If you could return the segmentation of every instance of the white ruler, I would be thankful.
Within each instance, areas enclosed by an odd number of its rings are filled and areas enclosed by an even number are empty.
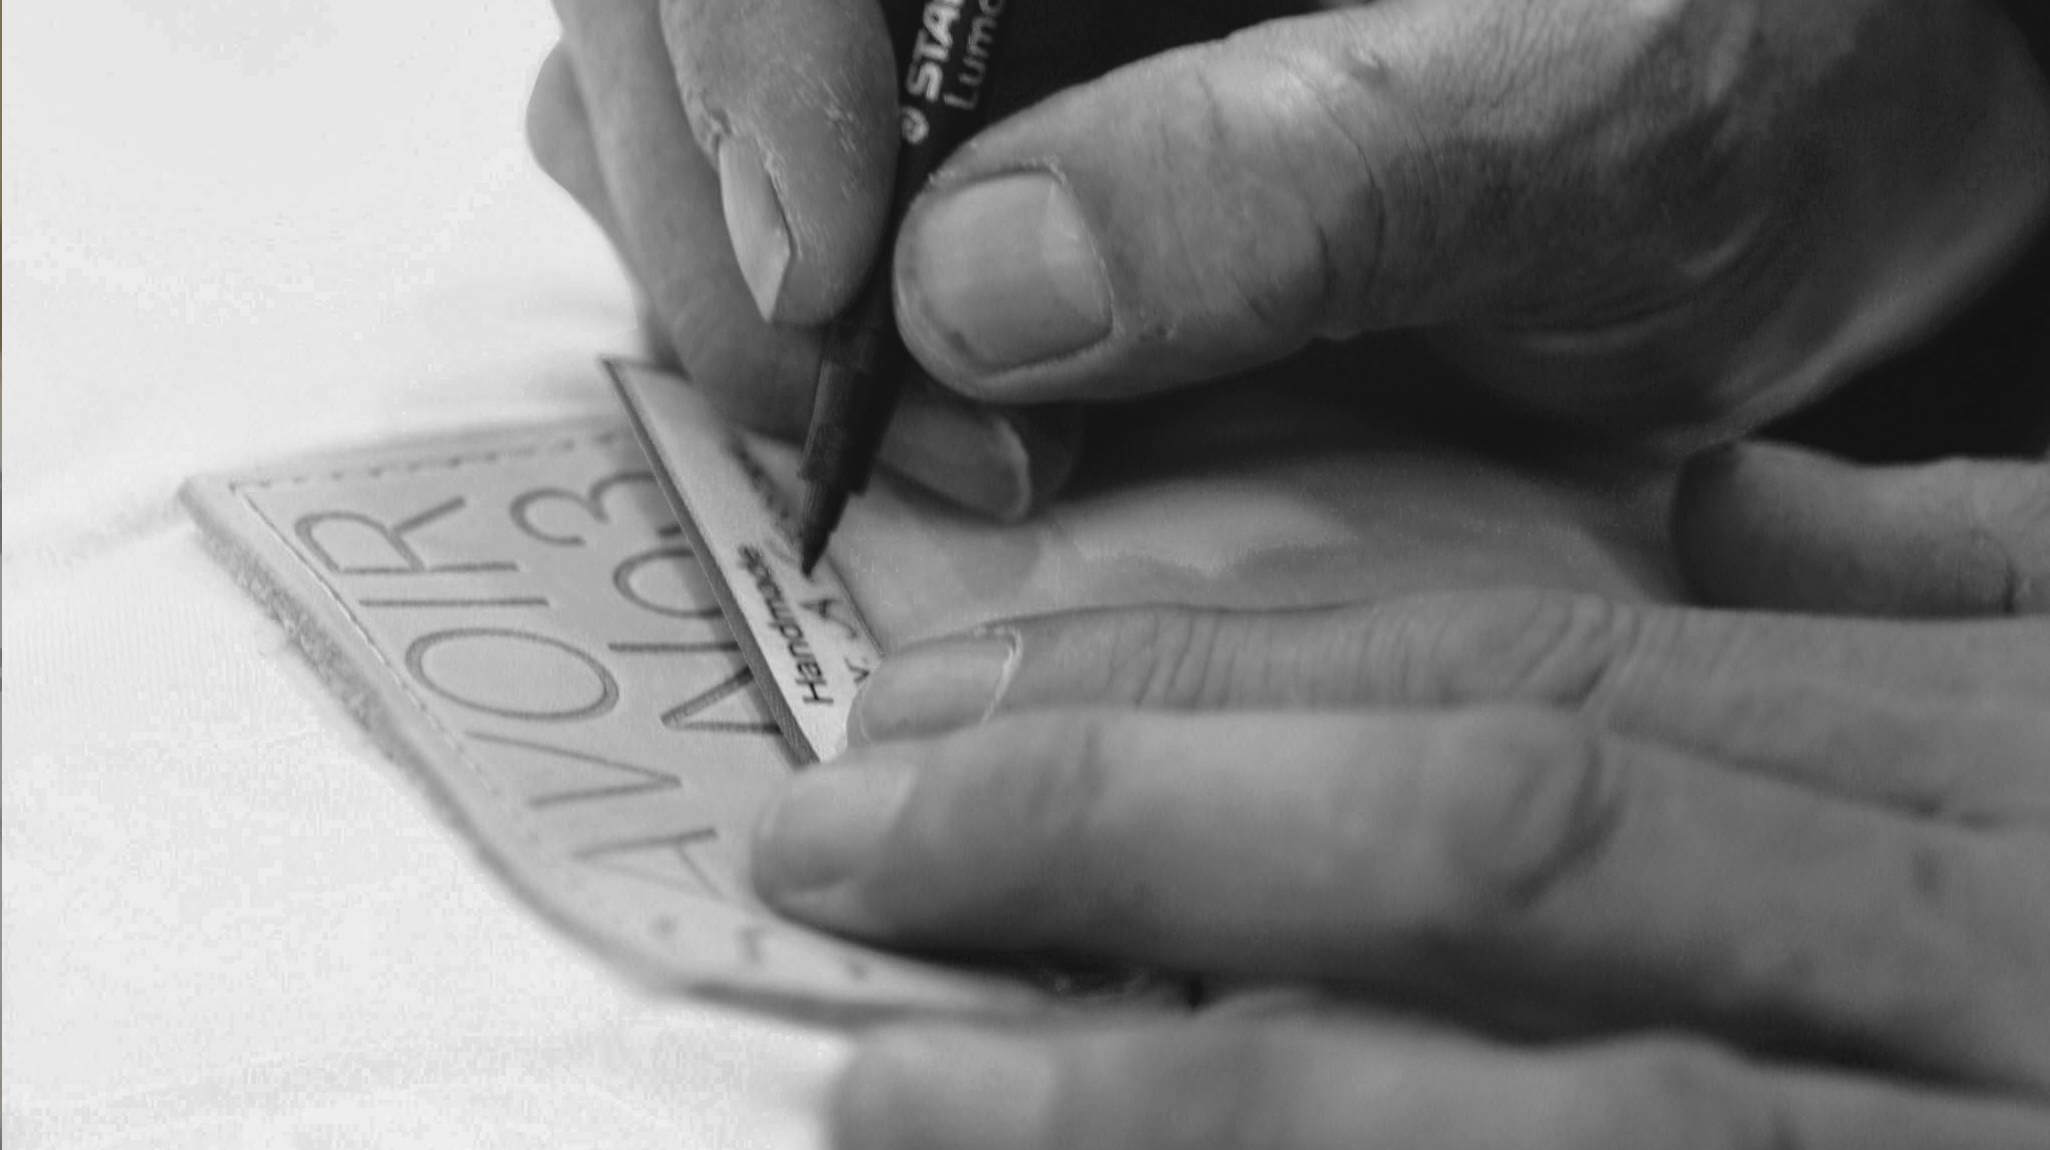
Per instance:
[[[807,576],[801,572],[789,496],[750,451],[746,436],[720,419],[694,387],[676,375],[656,367],[616,360],[606,364],[684,529],[692,536],[704,569],[785,736],[802,762],[830,759],[845,749],[849,709],[860,684],[880,664],[881,650],[828,556]]]

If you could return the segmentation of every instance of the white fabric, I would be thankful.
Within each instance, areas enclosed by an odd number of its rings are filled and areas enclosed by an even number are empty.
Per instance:
[[[530,166],[520,135],[525,87],[554,33],[547,4],[532,2],[12,0],[4,7],[4,418],[4,769],[0,769],[0,851],[4,851],[4,1054],[0,1093],[6,1146],[515,1146],[784,1147],[816,1144],[815,1099],[844,1053],[842,1039],[729,1012],[642,997],[528,915],[482,871],[331,702],[274,626],[205,554],[172,497],[184,475],[387,438],[607,412],[613,401],[591,364],[597,351],[633,349],[632,306],[599,236]]]

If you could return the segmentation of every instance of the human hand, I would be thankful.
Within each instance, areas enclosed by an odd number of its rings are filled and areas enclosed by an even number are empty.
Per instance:
[[[1792,7],[1755,0],[1683,0],[1647,6],[1588,0],[1391,0],[1302,16],[1298,4],[1207,5],[1021,4],[1011,17],[997,110],[1021,109],[957,153],[913,212],[893,257],[901,325],[911,349],[938,378],[1002,414],[921,391],[905,406],[885,461],[971,506],[1014,516],[1057,484],[1073,446],[1072,429],[1021,415],[1014,406],[1157,390],[1276,360],[1317,337],[1417,327],[1494,391],[1623,434],[1706,440],[1750,427],[1802,403],[1943,315],[2014,246],[2050,197],[2050,124],[2041,81],[2016,35],[1984,1],[1864,0]],[[817,326],[845,305],[877,254],[894,151],[894,71],[883,11],[914,12],[903,0],[560,0],[566,40],[537,87],[530,120],[538,155],[607,229],[641,283],[651,316],[701,384],[742,420],[788,436],[803,425],[818,356]],[[1364,352],[1349,374],[1370,391],[1404,372]]]
[[[823,324],[847,306],[876,257],[896,151],[895,64],[880,5],[867,0],[558,0],[564,40],[544,64],[528,108],[528,136],[540,165],[572,194],[609,237],[641,294],[645,329],[664,358],[676,359],[731,418],[787,439],[803,434],[821,353]],[[884,465],[966,506],[1001,519],[1015,519],[1058,487],[1073,459],[1080,424],[1064,412],[995,411],[917,383],[905,393],[881,452]],[[1078,78],[1094,56],[1083,33],[1103,20],[1080,16],[1040,24],[1046,34],[1009,37],[1038,86]]]
[[[1415,1017],[1306,997],[1234,1003],[1191,1019],[1088,1020],[1003,1031],[932,1027],[888,1033],[865,1043],[835,1089],[827,1118],[835,1150],[1336,1150],[1360,1147],[1455,1147],[1468,1150],[2037,1150],[2050,1142],[2050,1109],[2028,1096],[1882,1078],[1837,1067],[1743,1057],[1705,1040],[1670,1034],[1534,1045],[1487,1039]]]
[[[1255,386],[1212,388],[1100,411],[1090,430],[1092,449],[1061,498],[1024,523],[997,526],[952,513],[894,484],[849,507],[847,529],[834,542],[834,563],[886,652],[1008,617],[1165,602],[1240,610],[1296,609],[1433,591],[1513,586],[1595,594],[1616,601],[1675,601],[1686,595],[1671,559],[1666,526],[1675,469],[1520,436],[1490,443],[1459,416],[1418,420],[1301,383],[1294,362],[1255,375]],[[795,483],[796,453],[763,443],[756,456],[774,476]]]
[[[796,918],[886,944],[993,952],[1062,952],[1244,980],[1299,980],[1456,1006],[1481,1022],[1584,1036],[1546,1047],[1496,1042],[1327,1011],[1192,1026],[1148,1023],[1003,1039],[912,1034],[870,1048],[847,1079],[836,1116],[847,1145],[1354,1145],[1419,1136],[1461,1145],[2040,1145],[2050,1129],[2050,567],[2050,469],[1992,464],[1865,472],[1785,449],[1750,447],[1697,467],[1682,488],[1674,526],[1686,568],[1705,596],[1745,612],[1637,606],[1542,591],[1411,597],[1355,608],[1263,616],[1156,609],[1026,620],[893,655],[856,706],[864,749],[800,776],[761,829],[754,872],[765,899]],[[1676,1027],[1776,1052],[1730,1055],[1703,1038],[1584,1037]]]

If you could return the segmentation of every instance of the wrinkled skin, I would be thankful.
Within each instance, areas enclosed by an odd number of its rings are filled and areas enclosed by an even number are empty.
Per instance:
[[[1682,484],[1674,523],[1686,575],[1720,610],[1542,589],[1440,591],[1283,613],[1144,606],[1010,620],[894,652],[856,703],[854,753],[798,776],[757,837],[754,874],[764,897],[791,916],[885,946],[1018,955],[1053,953],[1195,973],[1235,986],[1303,983],[1328,993],[1213,1010],[1190,1021],[1100,1020],[1007,1033],[914,1029],[869,1040],[843,1083],[832,1121],[844,1148],[1434,1145],[1566,1148],[2024,1146],[2050,1145],[2050,467],[1959,463],[1869,473],[1786,448],[1750,448],[1700,462]]]
[[[1023,530],[1048,581],[1009,588],[1019,605],[1219,598],[1239,609],[1135,607],[1021,619],[896,651],[857,706],[858,752],[803,776],[764,825],[754,867],[764,897],[792,916],[888,946],[1080,955],[1195,972],[1221,986],[1308,984],[1315,994],[1247,997],[1188,1021],[1102,1019],[1037,1031],[903,1030],[866,1043],[830,1115],[840,1146],[2036,1147],[2050,1142],[2050,661],[2050,482],[2041,466],[1965,464],[1868,474],[1806,456],[1756,449],[1696,466],[1673,520],[1681,575],[1717,609],[1678,606],[1641,514],[1601,510],[1600,495],[1658,490],[1656,463],[1595,480],[1449,456],[1441,435],[1394,435],[1385,490],[1333,500],[1362,557],[1352,599],[1306,556],[1246,547],[1225,573],[1243,597],[1194,595],[1178,571],[1081,561],[1053,546],[1064,511]],[[1989,277],[2044,214],[2050,150],[2042,82],[2004,21],[1973,0],[1382,1],[1316,13],[1286,5],[1020,4],[997,123],[947,164],[888,253],[902,334],[934,381],[906,400],[884,462],[945,497],[1000,520],[1040,507],[1071,473],[1077,421],[1049,403],[1120,400],[1226,377],[1257,400],[1316,339],[1419,332],[1462,379],[1399,362],[1402,345],[1366,338],[1318,369],[1370,405],[1405,389],[1492,397],[1614,441],[1682,448],[1729,438],[1812,399],[1935,323]],[[824,323],[880,254],[895,83],[882,9],[863,0],[560,0],[565,43],[544,69],[528,117],[537,155],[610,235],[641,290],[651,331],[730,414],[785,437],[803,426]],[[1129,412],[1079,489],[1077,505],[1146,525],[1117,483],[1157,484]],[[915,628],[920,603],[876,601]],[[1280,505],[1315,507],[1296,475]],[[896,551],[866,569],[886,588]]]
[[[1009,520],[1044,502],[1068,472],[1076,425],[1044,405],[1159,391],[1281,360],[1313,339],[1392,330],[1422,331],[1484,391],[1620,436],[1688,446],[1728,437],[1796,407],[1925,329],[1995,273],[2050,200],[2050,124],[2042,82],[2013,28],[1981,0],[1651,0],[1391,0],[1314,12],[1292,4],[1017,4],[992,104],[1005,115],[949,161],[913,210],[893,253],[878,252],[896,144],[888,7],[869,0],[559,0],[565,39],[538,82],[528,121],[537,156],[613,239],[643,294],[650,328],[732,416],[787,438],[807,419],[823,323],[846,305],[874,260],[889,255],[903,336],[942,388],[920,387],[904,407],[884,463],[968,507]],[[1358,348],[1348,379],[1370,394],[1407,376],[1376,343]]]

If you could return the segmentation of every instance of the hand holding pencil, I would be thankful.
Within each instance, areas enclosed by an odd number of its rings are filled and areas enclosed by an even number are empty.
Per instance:
[[[1013,621],[888,654],[855,709],[873,744],[798,778],[756,835],[757,891],[809,924],[905,947],[1084,954],[1239,978],[1325,980],[1344,997],[1036,1033],[933,1029],[864,1043],[828,1119],[845,1146],[1472,1144],[1478,1146],[2038,1146],[2050,1141],[2040,841],[2043,652],[2045,470],[2036,462],[1863,471],[1792,451],[1699,456],[1673,517],[1687,574],[1715,611],[1516,592],[1248,616],[1166,608]],[[1286,379],[1311,342],[1411,331],[1440,356],[1432,386],[1508,401],[1631,443],[1687,449],[1743,435],[1892,356],[1997,281],[2050,215],[2050,97],[2027,41],[1990,1],[1383,0],[1357,5],[1040,2],[1003,14],[1003,65],[965,63],[982,0],[561,0],[566,43],[545,72],[529,117],[538,152],[616,241],[673,353],[728,413],[794,439],[808,427],[814,541],[874,460],[990,515],[1024,515],[1059,485],[1073,444],[1048,405],[1123,400],[1267,368]],[[932,172],[898,105],[969,78],[996,118]],[[1389,341],[1364,338],[1318,360],[1366,399],[1404,385]]]
[[[936,171],[889,250],[905,74],[897,52],[931,8],[972,31],[973,5],[827,0],[564,0],[565,40],[537,86],[529,121],[541,160],[611,234],[643,291],[650,326],[736,419],[795,440],[806,431],[831,322],[846,315],[872,273],[889,277],[899,331],[919,367],[946,387],[908,386],[880,451],[882,464],[987,515],[1019,516],[1061,482],[1074,441],[1049,401],[1113,399],[1219,377],[1281,358],[1315,339],[1390,329],[1420,330],[1478,387],[1615,434],[1688,440],[1722,438],[1800,405],[1924,330],[1995,276],[2050,201],[2050,106],[2020,38],[1992,6],[1867,0],[1812,10],[1733,0],[1622,8],[1595,0],[1511,4],[1400,0],[1301,15],[1296,5],[1038,3],[1008,12],[988,127]],[[1400,374],[1366,350],[1349,373],[1364,394]]]

